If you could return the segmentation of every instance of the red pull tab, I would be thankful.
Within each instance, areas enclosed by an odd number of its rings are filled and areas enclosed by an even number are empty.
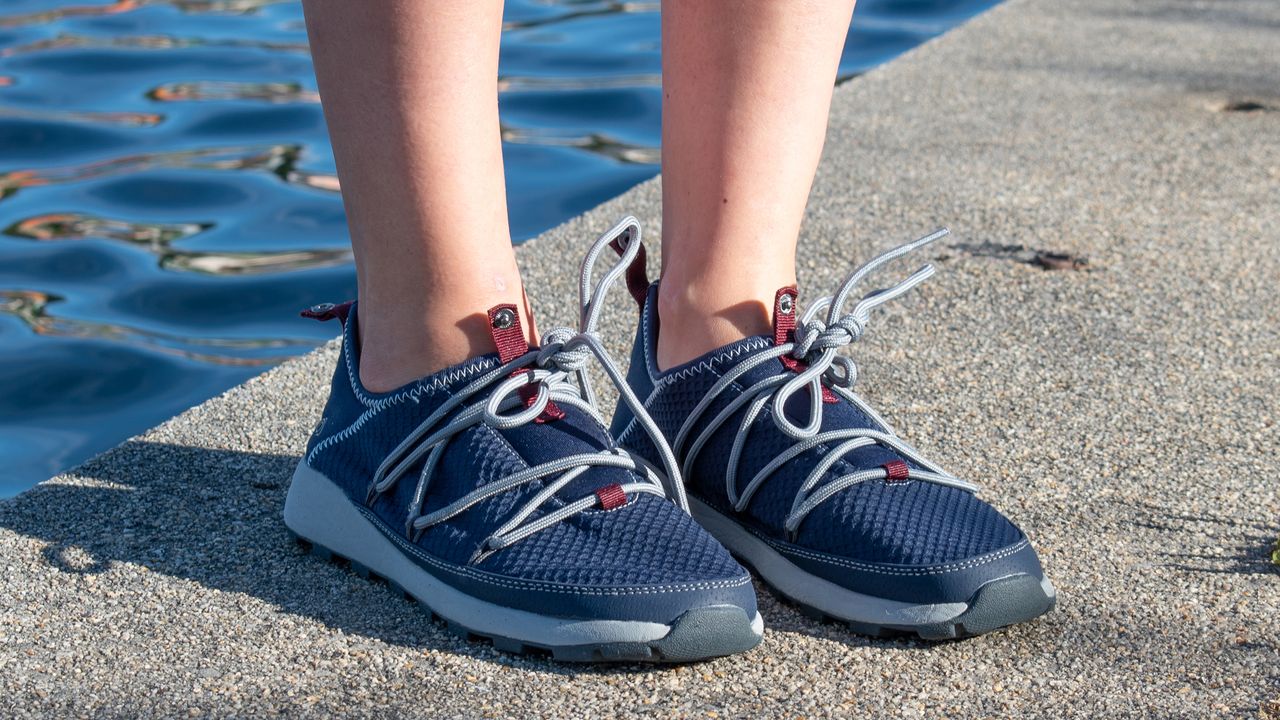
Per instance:
[[[504,304],[495,306],[488,311],[489,330],[502,363],[507,363],[528,352],[529,346],[524,333],[516,305],[512,304]]]
[[[780,288],[776,293],[773,314],[774,342],[776,346],[794,341],[794,333],[796,326],[797,303],[798,291],[795,285]],[[778,358],[788,370],[799,373],[809,366],[803,361],[789,355]],[[822,401],[827,404],[834,404],[840,401],[828,387],[822,386]]]
[[[886,482],[890,483],[906,481],[909,477],[909,467],[903,460],[893,460],[882,465],[886,472]]]
[[[339,304],[329,303],[320,303],[301,311],[300,316],[320,321],[327,321],[336,318],[345,326],[354,301],[347,301]]]
[[[627,497],[621,485],[617,484],[613,484],[597,489],[595,492],[603,510],[611,510],[625,505],[627,501]]]
[[[646,258],[646,250],[642,244],[638,249],[636,256],[626,270],[625,279],[628,291],[642,311],[647,298],[649,282],[647,275]],[[629,242],[634,241],[629,232],[620,235],[610,243],[610,247],[621,257],[625,253],[626,245],[622,241],[624,237],[628,238]]]
[[[530,348],[525,336],[516,304],[501,304],[489,309],[488,316],[490,333],[502,363],[507,363],[527,353]],[[563,418],[566,414],[555,403],[549,401],[541,414],[534,421],[541,423]],[[525,386],[518,392],[528,408],[536,401],[537,392],[533,386]],[[517,370],[514,375],[524,371]]]
[[[792,341],[796,324],[796,307],[798,292],[796,285],[791,285],[779,289],[776,293],[773,311],[773,326],[775,347]],[[803,368],[803,362],[785,355],[781,360],[791,369],[797,369],[791,363]]]

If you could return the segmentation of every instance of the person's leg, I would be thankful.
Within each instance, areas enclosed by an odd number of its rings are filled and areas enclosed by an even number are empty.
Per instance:
[[[923,639],[954,639],[1033,619],[1055,607],[1056,594],[1025,534],[993,507],[972,494],[970,485],[938,468],[901,440],[836,380],[854,370],[837,366],[838,348],[811,348],[798,356],[816,383],[795,387],[802,366],[783,360],[773,343],[739,345],[735,351],[659,379],[644,360],[656,351],[659,366],[667,369],[746,335],[768,332],[776,290],[794,281],[794,253],[802,212],[819,156],[840,46],[850,18],[851,0],[667,0],[664,4],[664,186],[663,271],[657,302],[642,304],[629,380],[647,409],[660,412],[662,433],[680,465],[692,515],[771,587],[810,612],[847,622],[851,630],[876,636],[907,631]],[[619,444],[654,461],[660,456],[649,439],[638,435],[640,413],[618,412],[614,424]],[[848,283],[889,260],[940,237],[936,234],[883,255],[846,278]],[[929,275],[918,272],[878,299],[891,299]]]
[[[501,651],[547,653],[563,661],[692,661],[745,651],[758,644],[764,631],[749,574],[688,514],[683,489],[669,455],[659,460],[667,479],[656,479],[646,462],[622,452],[605,432],[594,402],[561,402],[582,356],[528,351],[504,306],[524,301],[506,222],[496,94],[501,5],[495,0],[304,0],[319,79],[348,210],[360,281],[357,333],[347,318],[327,403],[295,471],[283,508],[285,526],[322,558],[344,558],[360,574],[383,577],[469,634],[490,638]],[[497,372],[434,372],[446,365],[494,349],[505,367]],[[366,388],[388,390],[430,373],[430,390],[412,386],[376,402],[352,374],[357,365]],[[563,529],[559,523],[577,523],[590,511],[593,532]],[[478,410],[500,412],[503,422],[480,421]],[[587,253],[594,259],[613,238],[605,235]],[[657,429],[647,424],[653,442],[661,444]],[[317,320],[338,315],[315,309]]]
[[[502,3],[497,0],[382,0],[373,3],[344,0],[304,0],[304,6],[316,72],[341,181],[358,272],[362,381],[372,391],[386,391],[491,349],[484,310],[505,301],[523,305],[522,287],[509,235],[497,103],[497,79]],[[526,309],[525,327],[533,329]]]
[[[665,369],[745,336],[770,331],[769,313],[776,290],[795,281],[795,248],[805,205],[820,155],[840,53],[853,11],[854,0],[664,0],[662,5],[663,93],[662,173],[663,177],[662,277],[659,299],[661,326],[658,343],[658,364]]]

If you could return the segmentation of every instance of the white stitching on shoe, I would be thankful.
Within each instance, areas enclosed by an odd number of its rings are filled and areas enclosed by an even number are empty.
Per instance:
[[[457,368],[436,377],[429,383],[416,382],[393,395],[382,398],[373,398],[359,385],[351,356],[351,346],[353,342],[348,333],[344,333],[343,354],[349,381],[354,394],[361,403],[370,409],[379,410],[386,406],[410,399],[416,400],[424,392],[429,389],[441,389],[462,379],[477,375],[499,365],[495,358],[473,363],[461,368]]]
[[[655,379],[658,374],[651,358],[651,354],[650,350],[656,350],[656,346],[652,348],[650,347],[652,335],[650,316],[646,302],[641,322],[643,350],[646,369],[651,383],[655,382]],[[657,314],[657,309],[655,306],[653,313]]]
[[[367,421],[377,414],[377,410],[366,410],[348,427],[326,438],[316,445],[306,457],[306,463],[311,464],[321,451],[333,446],[349,437],[359,430]]]
[[[771,341],[761,337],[753,337],[745,340],[742,345],[730,350],[723,351],[699,363],[659,379],[654,389],[671,385],[678,380],[689,378],[700,371],[710,369],[713,363],[722,361],[731,360],[747,352],[758,350],[771,345]]]
[[[700,365],[681,372],[689,372],[692,378],[693,371],[699,369],[711,372],[716,372],[710,364],[723,359],[731,359],[743,353],[726,351],[723,357],[714,357],[707,360],[705,369]],[[675,383],[664,383],[656,385],[644,402],[646,410],[659,393]],[[636,421],[634,417],[616,438],[619,445],[625,445],[624,439],[633,428]],[[770,345],[766,340],[762,345],[755,347],[746,347],[741,351],[754,350]],[[744,389],[742,385],[735,381],[731,384],[732,388],[740,391]]]
[[[890,570],[874,565],[813,552],[793,547],[780,545],[777,541],[760,534],[753,529],[747,528],[755,535],[780,552],[796,555],[827,564],[884,575],[911,576],[928,576],[946,574],[971,569],[1013,555],[1028,545],[1030,541],[1025,538],[1014,545],[987,555],[962,561],[911,570]]]
[[[327,437],[316,445],[307,455],[307,462],[311,463],[318,456],[319,452],[351,437],[379,412],[408,399],[416,400],[426,391],[432,389],[441,389],[460,380],[490,369],[498,364],[496,360],[488,360],[450,371],[434,379],[429,383],[416,383],[392,396],[379,399],[372,398],[359,388],[349,352],[350,343],[348,334],[344,333],[342,353],[350,385],[357,398],[367,409],[351,424],[342,430]]]
[[[653,595],[679,591],[718,589],[740,587],[751,582],[750,575],[732,580],[661,585],[623,587],[610,590],[565,584],[553,585],[531,580],[499,579],[466,566],[456,566],[437,559],[415,545],[410,544],[398,535],[388,532],[380,519],[369,510],[353,503],[354,507],[369,518],[382,532],[407,552],[440,569],[469,577],[474,580],[498,587],[566,594],[608,596],[635,595]]]

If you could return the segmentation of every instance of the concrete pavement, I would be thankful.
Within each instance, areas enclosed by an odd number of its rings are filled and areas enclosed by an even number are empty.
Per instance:
[[[861,391],[928,455],[971,480],[1031,534],[1060,593],[1059,610],[1036,622],[972,640],[938,645],[864,639],[805,617],[760,591],[768,629],[762,647],[744,656],[675,668],[585,668],[514,657],[456,639],[386,588],[305,555],[289,541],[279,518],[289,474],[319,412],[333,357],[331,347],[284,365],[0,506],[0,715],[109,717],[239,715],[662,717],[973,716],[1280,716],[1280,575],[1267,558],[1280,521],[1280,292],[1280,5],[1262,0],[1191,2],[1185,0],[1011,0],[961,28],[840,88],[800,250],[803,298],[828,293],[848,269],[876,252],[946,223],[955,238],[930,252],[940,275],[878,316],[857,350]],[[657,179],[519,248],[543,327],[574,319],[573,267],[592,236],[626,211],[640,216],[656,251],[660,187]],[[635,312],[621,291],[605,322],[622,360]],[[1040,252],[1066,255],[1048,270],[1030,263]]]

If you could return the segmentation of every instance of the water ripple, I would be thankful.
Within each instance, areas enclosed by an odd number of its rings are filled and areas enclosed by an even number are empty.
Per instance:
[[[239,367],[276,365],[301,350],[316,346],[314,341],[277,338],[257,339],[190,337],[129,327],[125,325],[58,317],[49,312],[49,306],[65,300],[62,296],[37,291],[0,289],[0,314],[18,318],[34,335],[114,341],[203,363]],[[264,350],[294,350],[287,353],[261,354]]]
[[[622,142],[601,133],[567,134],[550,131],[525,130],[503,126],[502,137],[507,143],[546,146],[568,147],[580,149],[625,163],[652,165],[660,162],[660,148],[653,146],[643,146]]]
[[[127,175],[158,169],[213,170],[226,171],[261,170],[273,174],[286,182],[332,192],[339,192],[336,174],[317,173],[298,169],[297,164],[304,148],[297,145],[273,145],[212,148],[139,154],[79,165],[38,170],[22,170],[0,173],[0,200],[9,198],[22,189],[71,183],[119,175]]]
[[[214,228],[214,223],[150,223],[108,219],[85,214],[64,213],[44,215],[23,219],[2,231],[9,236],[44,242],[83,240],[101,238],[123,242],[131,246],[145,249],[156,257],[158,267],[163,270],[229,276],[264,275],[342,266],[352,261],[352,252],[347,248],[238,252],[231,251],[215,252],[188,250],[173,247],[174,243]]]
[[[0,118],[16,118],[46,123],[73,122],[134,127],[153,127],[163,122],[165,115],[157,113],[127,112],[91,112],[50,110],[46,111],[35,111],[0,107]]]
[[[115,220],[77,213],[61,213],[40,215],[15,222],[3,231],[6,235],[40,241],[81,240],[91,238],[106,238],[144,246],[153,249],[167,249],[173,242],[191,237],[214,227],[214,223],[152,223]]]
[[[58,36],[0,50],[0,57],[14,57],[50,51],[103,49],[164,50],[195,48],[206,48],[249,49],[309,53],[307,43],[286,43],[240,40],[210,40],[198,38],[184,38],[164,35],[99,37],[68,34]]]
[[[581,90],[616,89],[625,89],[645,87],[658,88],[661,84],[661,75],[656,73],[636,75],[596,76],[575,77],[571,76],[552,76],[548,77],[530,76],[499,76],[499,92],[518,91],[556,91],[565,92]]]
[[[104,5],[75,5],[59,7],[45,11],[19,15],[0,16],[0,28],[10,28],[48,24],[56,21],[84,17],[99,17],[131,12],[150,6],[168,5],[187,13],[251,13],[268,6],[288,2],[292,0],[117,0]]]
[[[300,83],[270,83],[211,81],[192,81],[161,85],[148,92],[146,97],[161,102],[250,100],[265,101],[275,103],[319,103],[320,99],[318,92],[304,88]]]
[[[660,8],[660,2],[602,2],[592,4],[592,7],[583,7],[566,12],[552,14],[542,17],[509,20],[503,23],[503,31],[510,31],[532,29],[550,26],[578,19],[602,16],[608,16],[631,13],[657,13]]]

